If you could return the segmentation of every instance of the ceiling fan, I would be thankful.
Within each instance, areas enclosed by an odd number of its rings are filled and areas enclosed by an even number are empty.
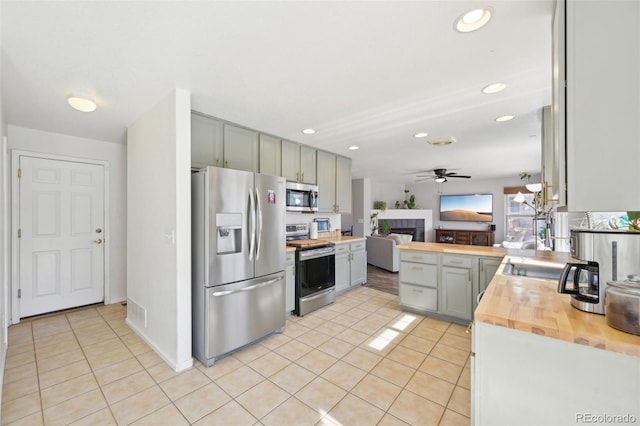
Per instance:
[[[467,178],[465,179],[471,178],[471,176],[465,175],[460,175],[455,172],[447,172],[446,169],[433,169],[433,175],[417,175],[417,180],[418,182],[430,179],[433,179],[435,182],[440,183],[447,182],[448,178]]]

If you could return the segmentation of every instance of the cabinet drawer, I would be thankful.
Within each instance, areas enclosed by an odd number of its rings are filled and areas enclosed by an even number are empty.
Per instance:
[[[333,247],[335,248],[335,253],[337,254],[350,251],[349,250],[349,244],[337,244]]]
[[[350,244],[350,247],[351,251],[362,250],[364,250],[366,245],[366,242],[364,241],[360,241],[358,242],[354,242]]]
[[[433,311],[437,311],[437,289],[402,283],[399,286],[400,303],[403,305],[408,305],[420,309],[424,309]]]
[[[449,266],[463,268],[472,268],[472,260],[470,257],[443,255],[442,258],[442,266]]]
[[[400,281],[415,284],[437,288],[437,266],[435,265],[409,262],[402,261],[400,267]]]
[[[405,261],[422,263],[433,264],[437,264],[437,253],[415,251],[411,251],[401,250],[400,253],[400,260]]]

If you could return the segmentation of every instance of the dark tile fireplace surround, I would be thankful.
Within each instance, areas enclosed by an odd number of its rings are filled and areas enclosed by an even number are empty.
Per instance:
[[[391,233],[404,234],[409,234],[413,235],[413,241],[418,241],[425,242],[425,236],[424,219],[382,219],[387,221],[391,228]]]

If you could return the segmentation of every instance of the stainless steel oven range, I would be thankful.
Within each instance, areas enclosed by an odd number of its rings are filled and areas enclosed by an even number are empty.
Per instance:
[[[296,277],[295,281],[296,289],[295,308],[294,313],[300,316],[306,315],[311,312],[335,301],[335,249],[333,244],[328,243],[323,245],[306,248],[299,247],[296,251]]]

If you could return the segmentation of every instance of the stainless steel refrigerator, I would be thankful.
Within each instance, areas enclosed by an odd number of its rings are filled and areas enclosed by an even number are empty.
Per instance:
[[[193,355],[207,366],[212,366],[216,359],[273,332],[282,330],[285,323],[285,179],[237,170],[208,167],[192,175],[192,279]]]

